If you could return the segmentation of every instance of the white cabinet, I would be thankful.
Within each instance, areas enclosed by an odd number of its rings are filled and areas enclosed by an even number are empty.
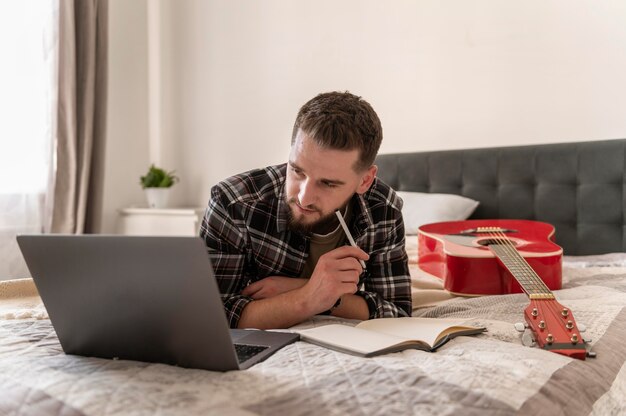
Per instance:
[[[127,208],[119,210],[119,233],[126,235],[149,235],[172,236],[198,236],[199,229],[205,210],[202,208],[182,208],[166,209],[144,208]]]

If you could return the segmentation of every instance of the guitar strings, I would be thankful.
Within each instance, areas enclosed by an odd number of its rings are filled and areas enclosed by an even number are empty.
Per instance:
[[[536,273],[530,266],[527,261],[523,258],[510,239],[501,231],[493,233],[498,241],[500,241],[516,265],[525,271],[524,275],[525,281],[524,283],[528,283],[538,294],[551,294],[551,292],[540,277]]]
[[[501,244],[506,252],[507,252],[513,261],[522,271],[523,278],[525,279],[524,283],[530,284],[531,288],[538,289],[541,285],[541,281],[532,269],[519,253],[510,239],[505,236],[503,232],[498,232],[493,234]]]
[[[529,294],[529,289],[533,289],[531,282],[527,275],[528,271],[523,263],[521,263],[515,254],[515,250],[510,247],[511,243],[504,235],[502,232],[499,233],[494,231],[487,234],[492,238],[498,243],[496,247],[501,248],[508,257],[508,260],[513,263],[509,266],[517,266],[518,270],[515,272],[519,272],[524,280],[520,282],[523,290]],[[512,275],[519,281],[520,279],[514,274]],[[502,260],[505,261],[504,257]]]
[[[525,292],[532,291],[532,294],[547,294],[551,295],[552,293],[545,283],[530,266],[526,260],[521,255],[515,247],[511,240],[501,231],[494,231],[489,233],[490,236],[500,243],[503,249],[509,256],[514,265],[518,267],[525,281],[518,283],[520,283]],[[528,291],[524,286],[524,284],[528,285]]]

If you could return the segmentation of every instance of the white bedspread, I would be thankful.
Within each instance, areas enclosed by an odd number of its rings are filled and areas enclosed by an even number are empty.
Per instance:
[[[0,282],[0,414],[116,415],[179,414],[267,415],[412,414],[426,415],[591,414],[626,414],[626,347],[626,266],[626,255],[566,259],[564,270],[565,289],[554,292],[560,302],[571,308],[578,323],[585,324],[598,358],[580,361],[542,350],[522,346],[513,323],[523,321],[522,312],[529,302],[524,294],[473,298],[452,298],[436,287],[436,280],[430,283],[416,275],[415,294],[420,301],[414,311],[415,316],[475,318],[489,329],[487,333],[473,337],[458,337],[434,353],[412,350],[367,359],[336,352],[303,342],[289,345],[264,362],[248,370],[223,373],[184,369],[165,365],[64,355],[31,280]],[[307,327],[338,321],[329,317],[314,319],[298,327]],[[431,284],[432,296],[420,296],[417,287]]]

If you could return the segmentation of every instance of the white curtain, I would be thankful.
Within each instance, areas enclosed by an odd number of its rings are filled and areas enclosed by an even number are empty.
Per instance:
[[[53,193],[54,151],[56,132],[58,65],[58,2],[53,0],[0,1],[0,56],[2,60],[0,67],[0,280],[30,276],[16,243],[15,236],[21,233],[38,233],[49,229],[51,221],[51,197]]]

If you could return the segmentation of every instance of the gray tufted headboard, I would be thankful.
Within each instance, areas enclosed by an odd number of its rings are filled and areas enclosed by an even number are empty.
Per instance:
[[[379,168],[378,176],[396,190],[422,192],[459,194],[481,202],[472,217],[478,219],[529,219],[552,223],[556,229],[556,241],[568,255],[586,255],[626,251],[626,220],[625,216],[626,198],[626,139],[616,140],[477,149],[378,155],[376,163]]]

